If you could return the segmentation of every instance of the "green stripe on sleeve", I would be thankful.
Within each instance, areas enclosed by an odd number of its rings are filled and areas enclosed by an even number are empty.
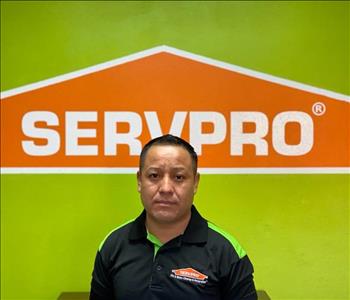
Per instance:
[[[134,221],[136,219],[131,219],[133,220],[130,220],[120,225],[109,232],[100,244],[98,249],[99,249],[100,252],[104,244],[107,239],[113,232],[126,225]]]
[[[244,257],[246,254],[245,250],[244,250],[235,238],[225,231],[213,224],[209,222],[208,223],[208,227],[217,232],[223,236],[228,240],[230,241],[236,252],[239,257],[240,258]]]

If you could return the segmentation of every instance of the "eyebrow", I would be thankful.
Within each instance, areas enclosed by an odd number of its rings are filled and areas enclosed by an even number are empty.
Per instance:
[[[185,170],[186,172],[187,168],[181,166],[177,166],[175,167],[171,167],[171,170],[179,171],[183,171]],[[148,167],[144,170],[146,171],[153,170],[158,170],[163,169],[162,167],[152,166],[152,165]]]

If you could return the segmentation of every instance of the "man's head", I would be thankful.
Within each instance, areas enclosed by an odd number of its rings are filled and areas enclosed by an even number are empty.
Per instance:
[[[158,223],[175,223],[182,220],[190,215],[190,209],[193,202],[193,198],[198,186],[199,178],[197,171],[197,156],[192,146],[182,139],[171,135],[165,135],[152,140],[146,144],[141,153],[140,160],[140,168],[137,175],[138,183],[138,190],[141,195],[141,199],[147,213],[147,217]]]
[[[192,161],[193,173],[196,174],[197,172],[198,157],[193,147],[186,141],[179,137],[169,134],[167,134],[153,139],[148,142],[143,148],[140,155],[139,167],[140,171],[141,171],[144,165],[145,159],[146,156],[148,151],[152,146],[161,145],[177,146],[182,147],[188,152],[191,157]]]

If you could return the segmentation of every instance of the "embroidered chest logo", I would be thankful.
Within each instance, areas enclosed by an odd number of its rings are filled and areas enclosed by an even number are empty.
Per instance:
[[[170,274],[170,277],[180,280],[186,281],[194,283],[203,284],[207,283],[208,277],[207,275],[203,274],[192,268],[184,268],[182,269],[176,269],[172,270],[172,274]]]

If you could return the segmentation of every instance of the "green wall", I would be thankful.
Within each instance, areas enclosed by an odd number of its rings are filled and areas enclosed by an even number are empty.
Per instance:
[[[45,79],[163,44],[274,75],[349,95],[349,1],[293,1],[177,2],[133,2],[91,1],[87,2],[1,1],[1,91]],[[196,203],[202,214],[237,237],[254,262],[257,288],[266,290],[273,299],[349,299],[349,175],[203,175]],[[132,175],[1,175],[1,299],[55,299],[61,291],[88,291],[94,256],[100,241],[115,226],[137,215],[141,209],[136,188],[136,178]]]

